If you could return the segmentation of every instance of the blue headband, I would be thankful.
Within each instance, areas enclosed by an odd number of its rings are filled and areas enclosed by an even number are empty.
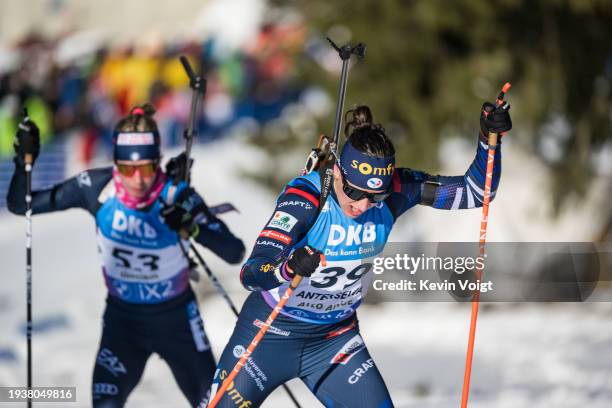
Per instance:
[[[348,141],[343,147],[340,158],[340,164],[343,172],[347,180],[356,187],[365,190],[379,190],[377,191],[387,190],[391,184],[395,165],[395,156],[381,158],[369,156],[353,147]]]
[[[152,160],[160,159],[160,139],[159,132],[115,132],[113,135],[113,159],[116,161],[120,160],[125,161]]]

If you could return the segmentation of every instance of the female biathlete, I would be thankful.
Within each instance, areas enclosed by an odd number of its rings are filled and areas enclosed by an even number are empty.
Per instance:
[[[176,176],[174,180],[160,168],[160,139],[152,106],[148,104],[134,109],[116,125],[113,141],[114,166],[86,171],[51,188],[33,192],[32,207],[34,215],[78,207],[87,210],[96,220],[98,247],[102,262],[102,271],[108,290],[102,335],[93,373],[92,395],[94,407],[122,407],[130,393],[139,381],[149,356],[155,352],[167,362],[181,390],[192,406],[207,395],[214,372],[215,363],[199,312],[197,302],[189,283],[189,264],[186,253],[191,241],[179,238],[179,232],[186,239],[189,235],[229,263],[235,264],[243,260],[244,244],[230,232],[224,223],[211,214],[202,198]],[[32,121],[24,120],[20,125],[15,144],[15,172],[11,181],[7,200],[9,210],[17,214],[25,214],[25,184],[24,158],[26,154],[39,155],[38,129]],[[177,176],[186,160],[172,159],[172,170]]]
[[[374,123],[368,106],[360,106],[346,114],[352,116],[345,129],[347,138],[334,171],[333,190],[319,212],[320,173],[314,172],[291,180],[279,196],[272,216],[257,238],[255,248],[241,270],[241,281],[246,288],[252,291],[242,308],[238,322],[219,362],[211,393],[215,394],[286,289],[295,274],[303,275],[303,280],[221,399],[218,407],[257,407],[279,385],[298,376],[326,407],[391,407],[392,403],[388,390],[360,334],[355,311],[365,295],[371,280],[370,269],[360,262],[381,252],[398,217],[417,204],[448,210],[474,208],[482,205],[488,146],[487,136],[490,131],[503,134],[512,128],[507,105],[501,108],[485,102],[481,116],[481,130],[475,159],[464,175],[455,177],[435,176],[406,168],[395,168],[394,147],[381,126]],[[495,155],[493,192],[499,183],[501,154],[499,146]],[[320,252],[325,255],[326,265],[320,265]]]

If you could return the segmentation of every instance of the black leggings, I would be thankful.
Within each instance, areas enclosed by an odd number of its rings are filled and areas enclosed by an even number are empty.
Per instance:
[[[97,408],[110,408],[123,407],[130,393],[138,383],[143,373],[146,362],[152,353],[156,353],[167,362],[182,392],[192,407],[207,396],[215,369],[215,363],[193,293],[189,290],[187,294],[173,301],[160,310],[159,305],[136,306],[121,304],[113,299],[108,299],[103,321],[103,331],[94,369],[93,375],[92,394],[93,406]]]

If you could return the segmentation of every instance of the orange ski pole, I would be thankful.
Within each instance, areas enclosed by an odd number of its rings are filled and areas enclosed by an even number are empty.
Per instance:
[[[244,365],[248,360],[256,347],[280,312],[289,298],[300,283],[303,277],[299,275],[295,275],[287,289],[262,326],[228,376],[223,382],[219,390],[215,393],[214,397],[208,405],[207,408],[215,408],[228,388],[232,383],[234,379]]]
[[[228,388],[232,384],[234,379],[248,360],[255,349],[268,330],[288,300],[292,295],[293,291],[298,287],[303,277],[299,275],[295,275],[291,281],[289,286],[262,326],[228,376],[223,382],[221,386],[208,405],[207,408],[215,408]],[[325,259],[322,254],[321,259],[322,265],[325,266]]]
[[[488,136],[488,156],[485,181],[479,242],[479,257],[484,258],[485,254],[486,236],[488,221],[488,216],[494,165],[494,158],[497,145],[498,134],[490,132]],[[461,404],[461,408],[467,408],[473,355],[476,329],[479,306],[479,299],[480,291],[476,290],[472,300],[471,316],[468,345],[464,375]],[[496,101],[498,105],[502,105],[505,94],[511,87],[511,83],[506,83],[503,87]],[[477,267],[476,274],[476,279],[481,280],[483,269]]]

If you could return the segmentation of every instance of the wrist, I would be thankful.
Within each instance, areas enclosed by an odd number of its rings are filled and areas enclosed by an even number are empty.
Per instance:
[[[481,128],[478,135],[479,141],[484,142],[482,143],[488,144],[488,131],[485,129]]]
[[[295,274],[288,269],[287,264],[286,262],[283,262],[274,269],[274,273],[276,277],[279,282],[287,281],[291,281]]]

